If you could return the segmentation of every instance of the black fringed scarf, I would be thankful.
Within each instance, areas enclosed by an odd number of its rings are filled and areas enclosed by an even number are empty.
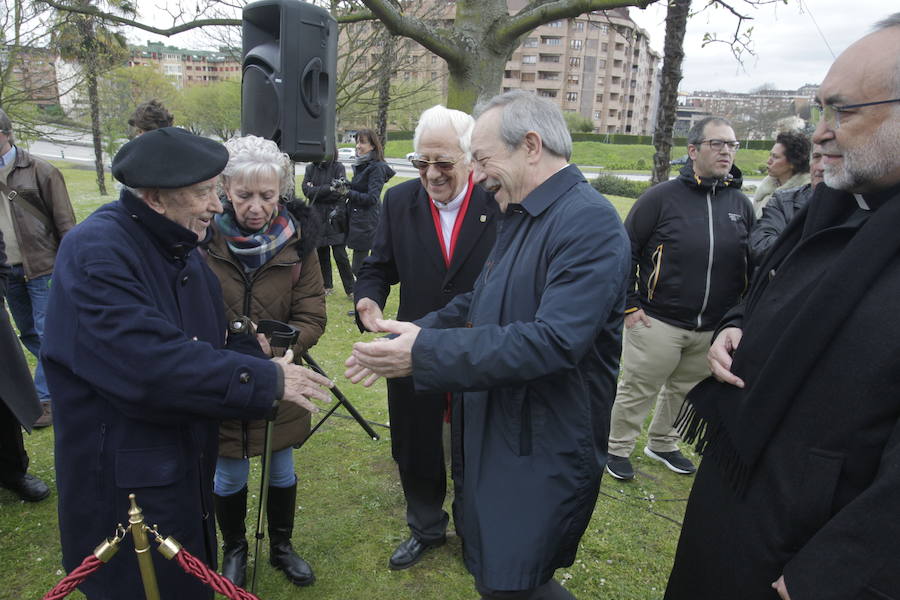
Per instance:
[[[732,366],[733,372],[744,380],[746,387],[742,389],[708,378],[696,386],[687,396],[675,425],[686,442],[696,444],[697,451],[716,463],[739,497],[743,495],[754,467],[775,433],[790,405],[809,377],[824,375],[812,372],[815,364],[872,284],[900,251],[900,186],[864,198],[873,211],[861,218],[856,200],[852,195],[820,186],[806,208],[793,219],[758,271],[745,301],[743,336]],[[799,293],[795,311],[754,320],[755,311],[765,299],[770,272],[778,270],[798,244],[824,229],[861,221],[859,229],[822,269],[821,276]]]

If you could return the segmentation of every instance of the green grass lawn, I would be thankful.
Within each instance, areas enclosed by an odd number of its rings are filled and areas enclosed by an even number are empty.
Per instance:
[[[314,567],[318,579],[312,588],[296,589],[264,561],[259,576],[258,596],[267,600],[314,598],[318,600],[347,600],[381,598],[428,600],[475,599],[472,581],[461,560],[459,540],[451,536],[447,545],[430,553],[420,564],[406,571],[394,572],[387,569],[387,560],[396,545],[407,537],[402,494],[390,451],[389,430],[374,426],[383,439],[373,442],[352,419],[331,417],[295,456],[299,485],[294,546]],[[581,599],[652,600],[661,598],[671,563],[692,478],[676,475],[642,455],[643,438],[632,460],[638,474],[634,481],[621,484],[606,475],[589,529],[583,538],[575,564],[556,572],[556,577]],[[0,490],[0,599],[40,598],[64,575],[60,565],[55,494],[41,504],[25,504],[5,490]],[[347,312],[351,302],[338,293],[328,297],[328,326],[325,334],[311,353],[366,418],[383,425],[388,420],[383,380],[370,389],[350,385],[342,376],[342,364],[355,341],[362,339]],[[62,166],[80,221],[104,201],[96,195],[92,171]],[[25,437],[32,463],[30,471],[54,487],[52,427]],[[258,490],[258,460],[251,471],[251,514],[247,518],[248,529],[254,528]],[[618,210],[623,216],[634,200],[612,197]],[[397,294],[393,294],[385,313],[395,313]],[[132,551],[128,541],[120,552]],[[69,598],[84,598],[76,592]],[[347,415],[341,408],[335,415]]]

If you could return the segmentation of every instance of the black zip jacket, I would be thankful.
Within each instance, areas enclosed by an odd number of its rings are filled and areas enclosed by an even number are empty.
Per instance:
[[[752,204],[741,191],[742,174],[735,165],[725,179],[697,178],[690,159],[677,178],[650,188],[635,203],[624,223],[631,242],[632,266],[626,309],[626,315],[641,308],[651,317],[683,329],[711,331],[726,311],[739,302],[748,280],[749,256],[749,233],[754,220]]]

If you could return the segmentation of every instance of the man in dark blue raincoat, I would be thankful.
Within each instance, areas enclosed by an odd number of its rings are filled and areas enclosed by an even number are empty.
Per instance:
[[[483,598],[572,598],[552,577],[556,568],[571,565],[594,508],[605,463],[609,421],[619,361],[629,247],[622,223],[611,204],[591,188],[577,168],[566,163],[571,154],[571,139],[556,105],[525,92],[510,92],[492,99],[480,113],[471,141],[476,180],[494,194],[501,210],[497,241],[472,292],[457,297],[443,309],[412,323],[381,321],[381,330],[399,335],[393,340],[356,344],[346,371],[351,380],[371,383],[375,375],[390,377],[412,375],[417,389],[462,391],[461,409],[454,413],[456,493],[462,504],[460,524],[466,563]]]
[[[218,420],[273,418],[279,399],[317,410],[307,397],[326,399],[328,380],[292,363],[290,354],[274,361],[264,358],[257,342],[238,323],[226,324],[220,284],[196,250],[214,214],[223,212],[214,183],[229,159],[224,145],[171,127],[150,131],[124,145],[113,161],[112,172],[125,185],[119,201],[105,205],[66,235],[58,253],[46,324],[43,357],[53,399],[60,532],[64,567],[70,572],[122,523],[128,523],[128,493],[135,493],[148,523],[155,523],[161,535],[175,537],[187,550],[214,568],[216,560],[215,527],[212,504],[212,483],[218,449]],[[88,578],[79,588],[91,600],[142,598],[144,593],[130,541],[109,563]],[[169,600],[212,598],[212,590],[155,551],[151,552],[162,598]]]

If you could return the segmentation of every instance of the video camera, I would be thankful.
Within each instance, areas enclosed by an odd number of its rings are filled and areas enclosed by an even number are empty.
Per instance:
[[[349,188],[349,183],[345,177],[339,177],[332,180],[330,185],[331,191],[337,193],[342,197],[348,196]]]

